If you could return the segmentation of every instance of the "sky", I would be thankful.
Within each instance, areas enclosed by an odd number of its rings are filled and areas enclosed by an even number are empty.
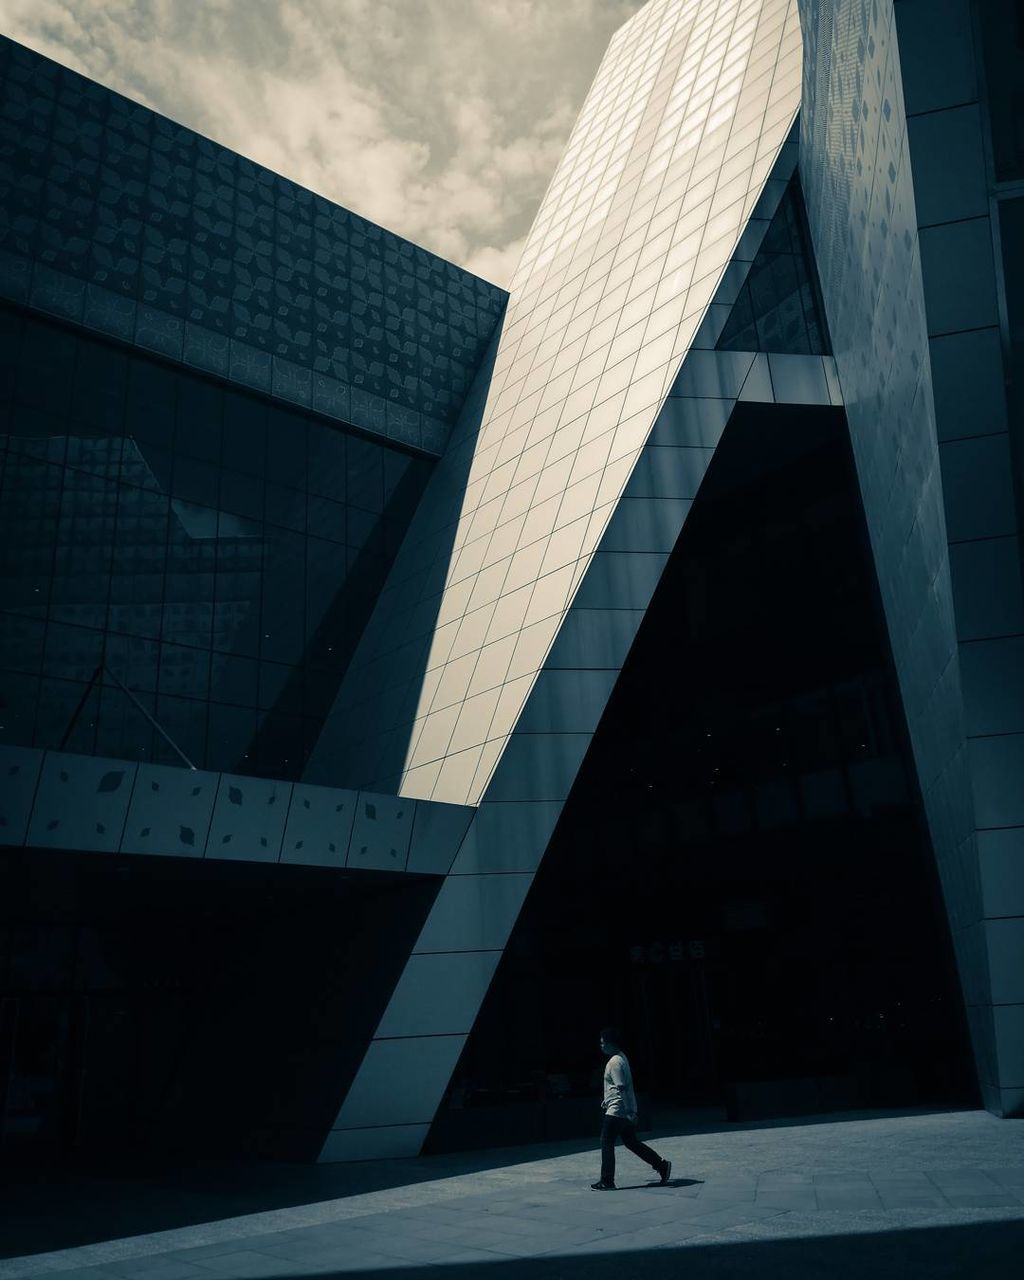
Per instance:
[[[507,285],[527,232],[610,36],[643,0],[0,0],[0,31],[502,286]]]

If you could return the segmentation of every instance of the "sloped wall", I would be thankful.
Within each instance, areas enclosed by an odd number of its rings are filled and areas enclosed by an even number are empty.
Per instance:
[[[944,17],[932,7],[906,66],[901,65],[902,42],[892,0],[800,0],[806,53],[801,118],[801,168],[811,228],[890,638],[951,927],[986,1106],[1000,1114],[1006,1108],[1000,1086],[1024,1081],[1018,1070],[998,1061],[993,1020],[1003,994],[994,987],[978,862],[975,799],[994,782],[1013,786],[1004,763],[989,768],[968,737],[950,562],[950,538],[956,539],[965,506],[960,497],[968,475],[954,449],[941,450],[936,429],[936,387],[949,386],[942,367],[944,352],[932,336],[957,327],[956,310],[979,306],[977,280],[965,293],[952,278],[979,255],[956,231],[942,250],[931,232],[919,231],[918,187],[925,207],[932,202],[917,174],[904,90],[934,84],[956,94],[961,84],[947,65],[959,56]],[[951,191],[958,181],[955,162],[942,178]],[[997,958],[1006,969],[1012,941]],[[1024,1048],[1018,1032],[1017,1057]]]

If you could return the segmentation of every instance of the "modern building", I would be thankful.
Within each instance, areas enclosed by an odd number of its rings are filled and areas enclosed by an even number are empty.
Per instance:
[[[1,592],[0,1135],[14,1156],[147,1145],[339,1162],[591,1131],[598,1027],[623,1023],[653,1118],[718,1105],[735,1119],[862,1107],[977,1103],[1005,1117],[1024,1111],[1024,584],[1021,555],[1024,341],[1024,25],[1011,0],[651,0],[614,35],[538,214],[508,294],[10,41],[2,47],[3,584]]]

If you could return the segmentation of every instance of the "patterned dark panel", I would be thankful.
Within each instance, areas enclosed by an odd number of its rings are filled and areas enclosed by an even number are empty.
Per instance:
[[[0,44],[0,295],[432,453],[441,451],[506,299],[503,291],[356,215],[5,38]]]

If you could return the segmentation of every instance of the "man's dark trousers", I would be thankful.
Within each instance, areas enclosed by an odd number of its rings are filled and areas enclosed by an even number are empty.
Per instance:
[[[601,1136],[602,1163],[601,1168],[601,1181],[606,1184],[615,1184],[615,1144],[617,1139],[621,1138],[623,1146],[648,1164],[660,1175],[663,1166],[661,1158],[649,1147],[637,1138],[635,1123],[623,1117],[605,1114],[603,1121]]]

